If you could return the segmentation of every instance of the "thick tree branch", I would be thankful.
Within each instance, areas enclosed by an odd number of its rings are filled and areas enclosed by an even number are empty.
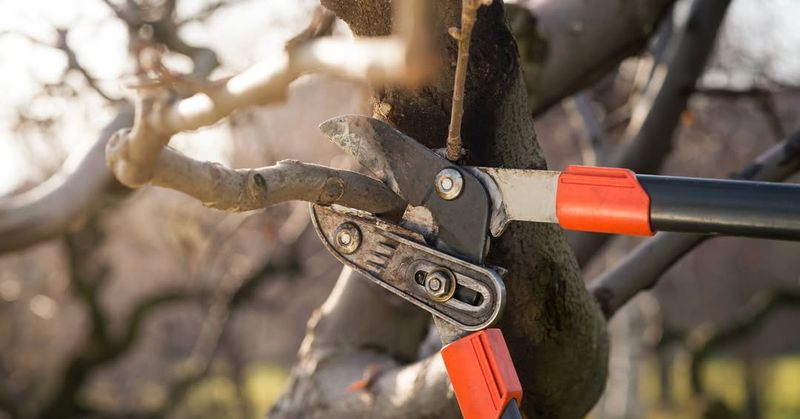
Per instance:
[[[29,191],[19,195],[0,198],[0,254],[19,249],[38,242],[58,236],[67,230],[69,226],[89,213],[97,203],[96,198],[113,183],[113,178],[105,165],[105,148],[107,139],[116,131],[132,124],[133,118],[133,107],[126,107],[100,132],[96,141],[90,148],[73,152],[56,175]]]
[[[702,242],[713,236],[673,233],[659,233],[653,237],[638,246],[614,266],[592,281],[589,288],[608,319],[621,307],[641,291],[652,288],[666,271],[685,254]],[[782,181],[800,170],[800,132],[796,132],[785,141],[772,147],[761,155],[751,164],[731,177],[735,179],[766,181]]]
[[[628,139],[621,150],[602,164],[614,167],[626,167],[638,173],[656,173],[671,151],[674,134],[689,98],[694,90],[697,79],[701,76],[714,45],[716,37],[731,0],[699,0],[694,2],[682,35],[676,40],[678,44],[675,52],[666,69],[657,69],[653,79],[639,102],[635,106],[624,138]],[[574,235],[571,241],[580,265],[585,265],[608,240],[612,236],[601,234],[584,233]]]
[[[563,98],[575,93],[602,77],[623,59],[636,53],[644,47],[657,26],[657,23],[674,0],[611,0],[505,0],[508,6],[510,23],[519,47],[521,61],[529,94],[529,107],[534,115],[538,115]]]
[[[198,199],[206,206],[227,211],[247,211],[266,207],[292,200],[301,200],[325,205],[336,204],[380,214],[401,211],[405,208],[405,202],[378,181],[358,173],[290,160],[284,160],[273,166],[256,169],[230,169],[216,163],[202,162],[191,159],[167,147],[161,154],[151,181],[153,185],[165,187],[183,192]]]
[[[338,418],[379,416],[384,417],[459,417],[451,393],[433,383],[447,382],[443,368],[422,371],[411,361],[418,360],[418,347],[427,334],[430,317],[388,296],[385,292],[361,278],[345,273],[339,280],[336,290],[312,321],[289,386],[270,416],[276,418],[313,417]],[[607,343],[602,315],[587,293],[565,241],[558,228],[530,224],[512,226],[499,240],[493,240],[486,262],[509,269],[505,282],[508,298],[506,314],[500,324],[527,395],[521,408],[528,417],[581,417],[592,407],[605,382]],[[470,63],[466,80],[462,138],[469,153],[466,164],[522,168],[545,168],[544,160],[538,147],[526,101],[527,94],[517,60],[516,46],[506,23],[501,2],[479,9],[470,47]],[[439,60],[448,64],[420,90],[393,86],[377,87],[373,98],[376,113],[429,148],[439,148],[447,136],[450,110],[441,106],[452,102],[457,46],[447,29],[458,25],[461,13],[459,0],[425,1],[432,11],[428,17]],[[358,36],[383,36],[393,28],[387,13],[395,2],[384,0],[326,0],[322,3],[348,23]],[[383,377],[396,377],[395,386],[407,389],[398,400],[391,399],[398,393],[390,387],[375,388]],[[401,403],[428,398],[432,403],[411,413]],[[367,381],[367,391],[346,392],[351,383]],[[376,378],[364,380],[365,373],[378,370]],[[400,312],[399,307],[407,307],[414,315]]]
[[[105,149],[108,141],[114,133],[133,124],[134,118],[133,106],[123,105],[116,116],[101,130],[95,143],[85,149],[73,151],[58,173],[28,192],[14,196],[0,197],[0,254],[19,249],[63,234],[69,227],[89,214],[97,203],[97,197],[116,183],[106,166]],[[119,7],[107,0],[104,0],[117,16],[127,24],[132,35],[131,50],[136,51],[134,39],[138,29],[143,23],[135,11]],[[219,64],[213,51],[202,49],[206,52],[191,57],[194,63],[193,76],[204,78]],[[162,18],[156,25],[166,25],[166,18]],[[181,41],[179,37],[169,39]]]
[[[388,191],[382,191],[378,182],[356,174],[296,163],[285,163],[274,168],[257,171],[236,171],[205,163],[196,162],[164,148],[174,133],[193,130],[213,124],[243,106],[267,104],[283,100],[292,81],[306,72],[321,72],[380,83],[390,80],[409,81],[420,73],[407,64],[408,42],[397,36],[349,42],[341,39],[315,39],[293,45],[281,58],[258,64],[236,76],[203,88],[201,93],[173,102],[168,93],[158,87],[144,92],[137,105],[137,116],[131,132],[121,131],[110,141],[106,151],[109,166],[121,182],[131,187],[138,187],[150,182],[181,190],[199,198],[211,206],[232,210],[253,210],[258,203],[269,205],[291,199],[304,199],[327,204],[344,202],[369,206],[373,197],[365,192],[375,192],[381,199],[377,206],[386,211],[385,205],[396,205],[401,202]],[[297,169],[309,168],[308,177]]]

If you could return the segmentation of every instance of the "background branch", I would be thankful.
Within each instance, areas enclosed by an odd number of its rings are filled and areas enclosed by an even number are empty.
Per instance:
[[[756,330],[768,317],[772,313],[780,308],[800,306],[800,290],[792,288],[774,290],[754,296],[751,300],[730,323],[714,327],[709,325],[699,327],[690,334],[688,344],[691,353],[690,374],[690,387],[693,395],[702,397],[706,395],[702,380],[702,369],[708,358],[726,345],[737,341],[746,335]]]
[[[637,173],[657,173],[663,162],[670,154],[673,136],[697,81],[703,72],[714,45],[716,37],[731,0],[697,0],[693,4],[683,32],[676,40],[678,44],[667,68],[657,68],[647,90],[632,112],[632,117],[625,134],[626,141],[617,153],[601,163],[603,165],[628,168]],[[603,234],[587,233],[576,233],[570,235],[572,245],[579,263],[584,267],[611,236]]]
[[[636,54],[644,47],[658,26],[657,23],[675,0],[596,1],[574,0],[546,0],[540,1],[518,0],[506,0],[510,23],[518,45],[521,62],[529,95],[529,108],[534,115],[540,114],[563,98],[579,91],[605,75],[626,57]]]
[[[667,270],[684,255],[705,240],[713,236],[708,236],[665,232],[667,233],[658,233],[655,237],[648,239],[638,246],[625,257],[590,283],[589,288],[608,319],[621,307],[641,291],[652,288]],[[790,137],[761,154],[753,163],[732,176],[735,179],[765,181],[782,181],[800,170],[800,132],[796,132]]]

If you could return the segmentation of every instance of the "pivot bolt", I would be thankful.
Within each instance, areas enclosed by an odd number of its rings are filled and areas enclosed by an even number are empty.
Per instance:
[[[337,250],[344,254],[352,254],[357,250],[361,243],[361,233],[358,227],[349,221],[338,226],[335,232],[335,238],[334,243]]]
[[[432,300],[439,302],[445,302],[452,298],[454,294],[456,286],[455,278],[449,270],[440,269],[432,272],[425,277],[425,288],[427,293]]]
[[[447,168],[442,170],[436,175],[435,182],[435,188],[438,194],[442,199],[449,200],[453,200],[459,196],[463,189],[463,177],[459,171],[453,168]]]

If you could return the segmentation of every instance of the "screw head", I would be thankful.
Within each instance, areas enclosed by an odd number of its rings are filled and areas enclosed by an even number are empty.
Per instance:
[[[443,269],[439,269],[428,274],[425,280],[425,288],[427,293],[432,300],[439,302],[445,302],[452,298],[455,292],[456,284],[454,275],[448,270]]]
[[[361,233],[358,227],[349,221],[338,226],[334,234],[334,245],[338,251],[344,254],[352,254],[358,249],[361,243]]]
[[[438,194],[442,199],[449,200],[453,200],[459,196],[463,189],[463,177],[459,171],[453,168],[445,168],[436,175],[435,182],[435,188]]]

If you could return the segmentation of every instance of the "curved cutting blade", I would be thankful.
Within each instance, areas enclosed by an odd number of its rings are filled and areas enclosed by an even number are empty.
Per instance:
[[[368,117],[356,115],[346,115],[333,118],[321,124],[320,129],[336,144],[362,164],[396,193],[414,206],[424,206],[430,211],[438,227],[442,250],[454,253],[474,263],[482,262],[487,242],[490,200],[486,191],[478,179],[466,170],[455,165],[384,122]],[[446,167],[456,170],[463,176],[463,189],[455,199],[445,200],[436,193],[434,182],[437,174]]]

